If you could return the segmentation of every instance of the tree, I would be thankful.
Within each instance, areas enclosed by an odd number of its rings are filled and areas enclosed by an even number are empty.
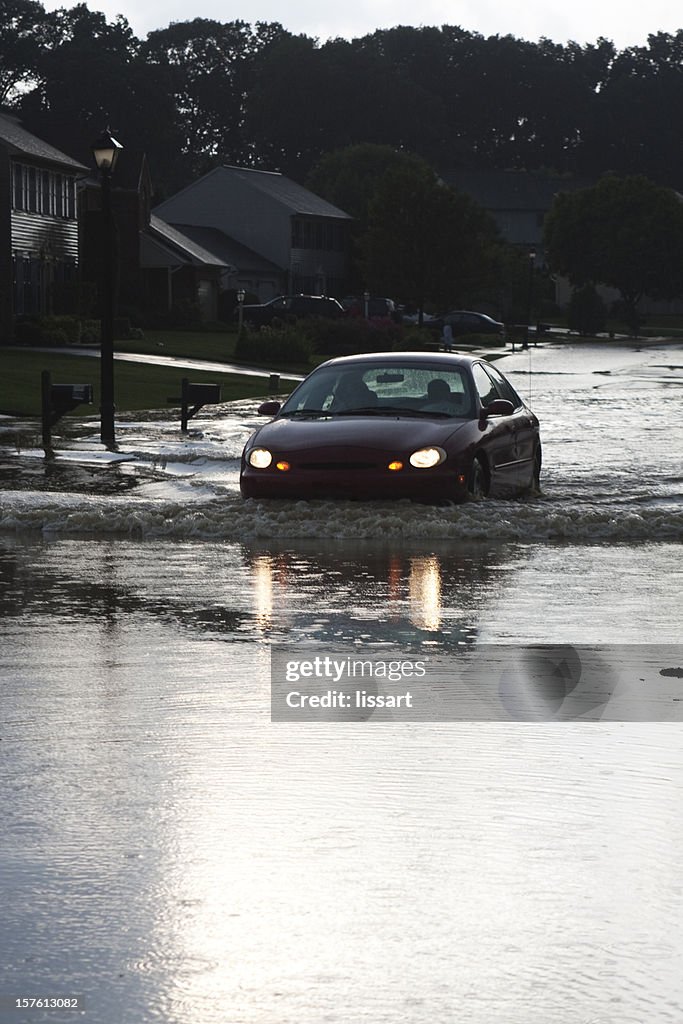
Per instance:
[[[334,204],[352,217],[352,260],[353,264],[350,283],[352,290],[363,290],[366,282],[362,264],[362,240],[368,228],[370,207],[379,184],[389,171],[411,170],[417,173],[430,174],[429,166],[418,157],[397,150],[390,146],[366,143],[335,150],[322,158],[308,177],[306,184],[314,192]]]
[[[88,146],[93,137],[109,123],[117,135],[130,119],[130,112],[135,108],[134,79],[131,73],[138,43],[127,22],[120,16],[110,24],[102,13],[89,11],[85,4],[81,3],[70,9],[60,9],[50,14],[50,44],[41,55],[35,87],[22,95],[18,108],[29,129],[64,151],[79,159],[89,160]]]
[[[180,117],[158,66],[140,56],[140,43],[125,20],[119,16],[111,23],[100,12],[91,12],[84,3],[69,9],[61,9],[50,14],[49,43],[41,54],[33,88],[22,93],[17,108],[27,129],[87,165],[91,164],[90,143],[108,125],[129,154],[147,153],[155,185],[166,191],[178,189],[191,179],[191,171],[182,153]]]
[[[388,171],[403,169],[428,172],[429,168],[421,158],[396,150],[393,146],[365,143],[334,150],[321,158],[307,179],[307,187],[351,215],[363,231],[367,228],[369,209],[379,182]]]
[[[440,183],[432,171],[404,167],[385,173],[370,206],[368,231],[363,241],[364,263],[368,283],[376,292],[398,296],[423,310],[427,301],[442,306],[466,302],[473,295],[481,292],[492,280],[500,245],[496,225],[486,212],[469,198]]]
[[[683,143],[676,119],[671,117],[671,110],[680,110],[683,103],[683,29],[673,36],[663,33],[649,36],[647,47],[633,47],[620,52],[613,61],[608,75],[596,98],[595,115],[584,139],[584,164],[589,170],[593,167],[608,168],[615,173],[623,175],[642,174],[663,184],[680,187],[680,168],[683,161]]]
[[[48,36],[50,19],[42,5],[34,0],[0,0],[0,105],[13,99],[17,89],[35,81],[39,73],[40,58]]]
[[[167,93],[172,98],[183,136],[181,150],[195,176],[218,162],[239,164],[252,162],[254,145],[245,130],[245,103],[253,88],[261,62],[268,49],[288,34],[279,24],[259,23],[254,27],[242,21],[224,23],[204,18],[196,18],[191,21],[172,23],[168,28],[151,32],[140,50],[142,59],[157,70],[163,79]]]
[[[637,306],[644,294],[654,298],[671,299],[683,294],[683,202],[673,190],[655,184],[641,176],[623,177],[608,175],[593,187],[559,195],[546,219],[545,241],[550,269],[568,277],[573,286],[605,284],[618,290],[633,326],[638,322]]]

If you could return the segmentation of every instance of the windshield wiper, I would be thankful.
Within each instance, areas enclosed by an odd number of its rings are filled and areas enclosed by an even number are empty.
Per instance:
[[[432,411],[406,407],[380,406],[369,406],[335,411],[334,415],[340,416],[357,415],[394,415],[425,417],[432,418],[436,417],[441,418],[452,418],[452,414],[444,412]]]
[[[299,409],[285,412],[280,414],[281,417],[297,417],[314,416],[312,417],[321,416],[330,416],[331,414],[329,410],[302,408],[304,409]]]

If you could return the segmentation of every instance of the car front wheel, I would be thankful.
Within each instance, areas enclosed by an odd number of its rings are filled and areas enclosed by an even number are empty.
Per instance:
[[[490,483],[488,468],[484,460],[480,455],[476,455],[474,458],[468,483],[468,490],[470,498],[476,500],[481,500],[487,497],[489,493]]]

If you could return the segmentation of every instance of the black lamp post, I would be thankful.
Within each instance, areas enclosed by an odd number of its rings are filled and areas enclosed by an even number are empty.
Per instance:
[[[100,351],[101,373],[100,402],[101,422],[101,441],[108,448],[115,448],[114,362],[113,357],[114,279],[115,272],[114,249],[114,233],[111,198],[111,177],[117,161],[119,151],[123,148],[107,130],[94,141],[91,147],[95,163],[100,174],[102,203],[103,244],[101,306],[101,338]]]
[[[529,264],[528,290],[527,301],[527,313],[525,335],[524,348],[528,350],[529,342],[529,331],[532,312],[534,276],[534,269],[536,257],[536,250],[530,250],[528,254]]]
[[[237,291],[238,313],[238,341],[241,341],[243,328],[243,306],[245,298],[245,290],[241,288]]]

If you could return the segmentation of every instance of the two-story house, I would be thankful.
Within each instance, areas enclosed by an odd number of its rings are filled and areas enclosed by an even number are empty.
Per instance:
[[[24,129],[17,118],[0,110],[0,342],[13,338],[13,322],[16,315],[50,313],[53,308],[55,288],[76,279],[79,256],[76,187],[76,179],[86,171],[85,167]]]
[[[228,166],[222,166],[213,170],[155,208],[154,213],[164,221],[206,245],[211,231],[211,249],[237,268],[234,284],[265,301],[278,294],[299,292],[342,296],[347,288],[351,219],[349,215],[280,173]]]
[[[152,181],[145,153],[122,148],[111,181],[111,203],[115,228],[116,298],[117,311],[135,321],[138,313],[144,316],[163,314],[183,306],[197,308],[203,320],[216,320],[219,316],[219,294],[228,288],[235,268],[206,247],[162,221],[151,212]],[[83,183],[79,193],[81,278],[97,290],[102,274],[102,199],[100,182],[94,174]]]
[[[558,193],[586,187],[593,182],[572,177],[540,172],[467,169],[463,170],[441,171],[440,176],[442,181],[469,196],[493,216],[504,239],[519,248],[537,253],[537,264],[543,264],[543,232],[545,219]]]

